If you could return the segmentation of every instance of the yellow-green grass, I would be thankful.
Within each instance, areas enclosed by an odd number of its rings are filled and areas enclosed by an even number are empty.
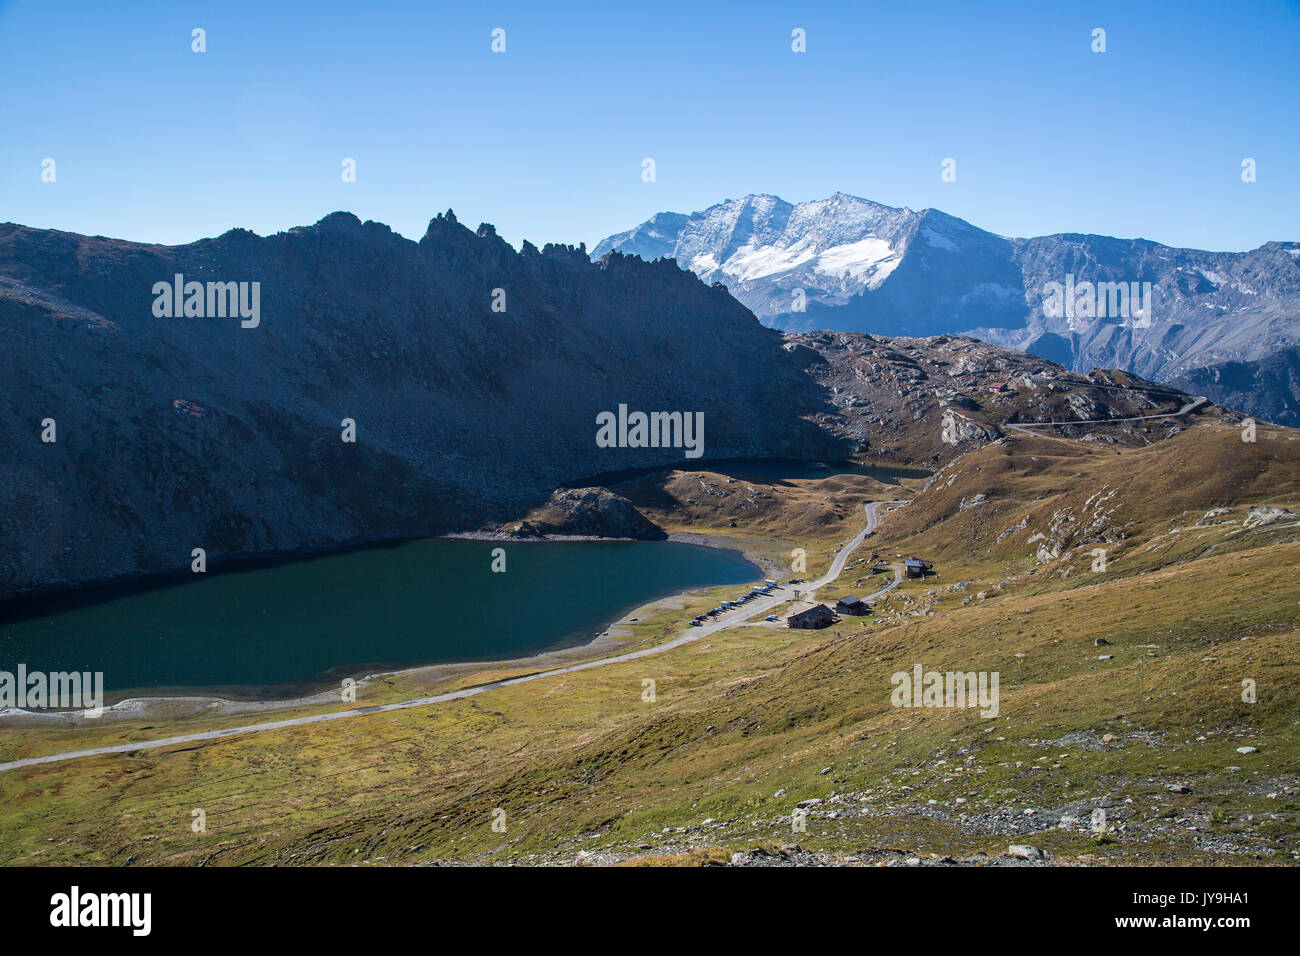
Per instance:
[[[1215,505],[1284,504],[1297,500],[1294,444],[1236,452],[1234,431],[1203,426],[1147,449],[1123,451],[1052,440],[1028,440],[971,454],[912,504],[889,516],[861,554],[921,553],[938,561],[939,578],[907,582],[876,609],[883,613],[930,601],[935,614],[874,625],[853,617],[824,632],[737,627],[664,654],[493,691],[467,700],[131,755],[86,759],[0,774],[0,863],[310,863],[574,860],[584,850],[659,865],[724,861],[732,849],[789,842],[836,857],[887,852],[951,855],[1002,854],[1009,842],[1032,842],[1063,859],[1102,863],[1291,861],[1300,813],[1299,543],[1292,528],[1219,526],[1172,534]],[[1110,458],[1124,459],[1124,536],[1106,573],[1092,574],[1074,553],[1040,569],[1021,540],[995,541],[1006,527],[1085,502],[1111,476]],[[986,720],[975,710],[894,708],[889,675],[920,664],[927,670],[998,671],[1001,681],[1000,715]],[[92,731],[7,730],[0,740],[10,757],[249,722],[237,717],[115,725]],[[628,648],[659,642],[736,588],[700,592],[631,626]],[[811,579],[861,523],[862,488],[843,482],[842,518],[806,544]],[[395,677],[358,705],[427,694],[516,672],[499,664],[430,683],[415,674]],[[736,528],[703,527],[778,553],[796,539],[767,537],[782,519],[775,510]],[[792,833],[790,814],[796,800],[836,796],[854,812],[831,817],[814,810],[805,833]],[[1086,813],[1106,807],[1114,826],[1102,839],[1056,825],[1060,808]],[[886,582],[856,560],[820,600],[872,591]],[[982,490],[996,519],[968,527],[959,503]],[[1005,809],[1039,811],[1010,828],[983,818]],[[207,834],[189,829],[195,807],[207,812]],[[699,531],[705,515],[681,515],[679,528]],[[795,508],[819,496],[812,486],[786,504]],[[505,810],[506,832],[491,828],[497,808]],[[1254,681],[1257,702],[1242,700],[1245,680]],[[643,700],[645,679],[655,680],[656,700]],[[969,588],[929,596],[961,579]]]
[[[862,845],[958,855],[1005,848],[1006,835],[970,833],[954,822],[924,819],[901,808],[935,799],[953,809],[962,795],[967,810],[1132,797],[1139,819],[1115,843],[1095,845],[1080,835],[1047,829],[1034,840],[1052,851],[1136,862],[1201,858],[1189,839],[1158,832],[1143,840],[1141,821],[1173,803],[1223,815],[1225,830],[1242,829],[1245,815],[1286,812],[1290,819],[1249,826],[1254,846],[1280,849],[1295,838],[1296,797],[1275,801],[1251,791],[1251,780],[1296,773],[1296,602],[1291,576],[1300,545],[1211,557],[1154,575],[1076,589],[1067,603],[1047,595],[1026,597],[1012,608],[975,605],[837,642],[827,634],[741,628],[658,657],[549,679],[450,704],[156,752],[32,768],[0,776],[6,807],[5,862],[291,862],[416,861],[448,857],[486,861],[658,843],[660,830],[725,820],[726,832],[700,836],[709,845],[790,838],[787,819],[795,800],[868,790],[880,816],[849,821],[812,819],[801,845],[855,853]],[[1003,675],[1000,719],[987,721],[971,710],[898,710],[889,705],[889,674],[920,662],[928,669],[997,670]],[[1075,731],[1116,734],[1118,742],[1085,747],[1041,743]],[[976,759],[968,772],[937,763],[964,747]],[[193,808],[207,810],[208,834],[188,830]],[[1243,703],[1240,682],[1248,676],[1258,684],[1258,703]],[[1097,635],[1112,640],[1113,661],[1098,661]],[[657,702],[641,701],[643,678],[657,681]],[[1194,794],[1170,796],[1168,782],[1191,782]],[[495,808],[506,810],[507,833],[490,828]],[[1221,582],[1216,592],[1200,584],[1208,571]],[[1262,749],[1247,758],[1234,752],[1244,742]],[[1031,771],[1047,755],[1061,768]]]

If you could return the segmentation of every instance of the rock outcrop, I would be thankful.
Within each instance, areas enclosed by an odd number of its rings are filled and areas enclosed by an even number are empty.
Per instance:
[[[668,534],[648,519],[628,500],[602,487],[563,489],[555,491],[544,505],[530,514],[525,520],[508,529],[521,534],[581,536],[646,540],[663,540]]]
[[[991,441],[1000,436],[995,429],[977,423],[950,408],[944,410],[941,425],[940,440],[946,444],[957,445],[973,442],[981,443]]]
[[[1251,506],[1242,524],[1243,529],[1249,529],[1266,526],[1295,519],[1299,517],[1288,509],[1274,506]]]

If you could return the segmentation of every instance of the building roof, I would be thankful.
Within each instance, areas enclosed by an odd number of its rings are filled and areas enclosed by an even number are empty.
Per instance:
[[[810,618],[819,619],[825,617],[834,617],[833,611],[824,604],[817,604],[815,605],[790,615],[790,619],[803,619]]]

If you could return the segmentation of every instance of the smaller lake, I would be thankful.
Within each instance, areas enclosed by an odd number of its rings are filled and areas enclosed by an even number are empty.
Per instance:
[[[218,570],[158,587],[125,584],[118,595],[78,607],[79,595],[54,596],[1,609],[0,670],[14,671],[21,662],[31,671],[102,671],[109,700],[131,694],[203,690],[241,697],[280,696],[337,685],[339,679],[402,666],[511,658],[589,642],[597,631],[639,604],[685,589],[746,583],[760,578],[760,570],[737,552],[675,542],[519,542],[425,539],[330,554],[270,565]],[[505,548],[506,572],[492,572],[494,548]]]

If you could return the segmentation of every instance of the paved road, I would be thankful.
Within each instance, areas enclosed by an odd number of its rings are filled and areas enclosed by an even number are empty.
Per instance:
[[[338,711],[224,729],[22,759],[0,764],[0,772],[41,764],[65,761],[84,757],[125,753],[219,739],[244,734],[336,720],[378,713],[426,706],[475,696],[495,689],[660,654],[748,620],[790,599],[793,595],[782,588],[770,595],[753,600],[738,610],[700,627],[690,627],[676,638],[655,646],[610,657],[546,670],[471,687],[440,695],[417,698],[401,702]],[[837,554],[827,574],[813,583],[799,586],[798,592],[812,592],[838,578],[849,556],[878,524],[877,509],[883,505],[900,502],[873,502],[865,505],[867,526]],[[896,569],[894,580],[886,587],[866,597],[869,599],[888,592],[899,584],[899,576]]]
[[[690,628],[691,633],[686,636],[692,639],[716,632],[763,614],[801,594],[814,598],[817,591],[838,578],[849,558],[878,524],[878,509],[885,505],[903,503],[898,501],[868,503],[864,505],[867,525],[836,554],[827,573],[817,580],[780,588],[768,595],[756,598],[739,608],[722,615],[717,619],[698,628]],[[889,585],[865,597],[865,601],[891,591],[899,584],[900,579],[896,569],[894,578]],[[653,653],[669,645],[661,645],[649,651]]]
[[[1038,422],[1030,422],[1018,424],[1006,423],[1002,427],[1019,430],[1036,437],[1045,437],[1034,433],[1029,429],[1039,427],[1066,426],[1085,424],[1111,424],[1132,421],[1146,420],[1181,416],[1197,409],[1208,402],[1207,397],[1196,397],[1176,412],[1121,418],[1086,420]]]

